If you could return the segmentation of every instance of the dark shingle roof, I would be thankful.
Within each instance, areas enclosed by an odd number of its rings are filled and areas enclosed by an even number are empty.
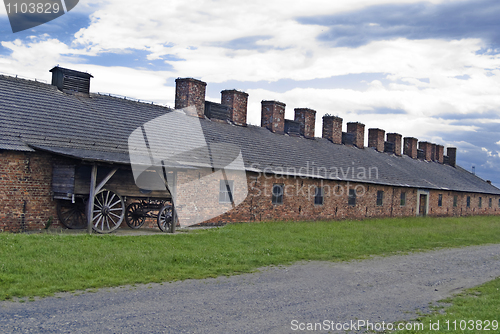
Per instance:
[[[200,156],[208,161],[207,149],[185,138],[180,140],[164,134],[174,130],[181,134],[189,132],[191,125],[169,108],[97,94],[92,94],[88,97],[63,93],[52,85],[4,76],[0,76],[0,149],[26,151],[40,149],[84,159],[129,164],[128,140],[133,131],[148,123],[160,137],[166,138],[162,150],[176,151],[179,145],[183,146],[176,158],[196,166],[196,161],[200,162]],[[230,143],[240,149],[247,170],[311,176],[336,180],[355,181],[396,186],[500,194],[500,190],[461,168],[377,152],[370,148],[361,149],[351,146],[333,144],[324,138],[311,139],[275,134],[266,129],[255,126],[242,127],[203,119],[195,119],[200,125],[213,157],[223,162],[226,155],[231,156],[235,154],[217,148],[217,143]],[[159,116],[169,115],[175,124],[166,130],[160,122],[155,126]]]

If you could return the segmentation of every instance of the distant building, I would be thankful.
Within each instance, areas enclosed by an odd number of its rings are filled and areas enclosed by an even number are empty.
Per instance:
[[[229,160],[217,167],[212,159],[238,155],[222,149],[218,153],[214,151],[219,143],[229,143],[240,150],[246,177],[243,185],[234,180],[231,168],[224,172],[224,179],[209,177],[202,182],[207,192],[195,191],[204,201],[191,200],[191,194],[179,190],[179,223],[187,225],[200,220],[200,210],[212,210],[204,224],[277,220],[361,219],[368,217],[495,215],[500,213],[500,189],[456,165],[456,148],[442,146],[378,129],[368,129],[368,147],[365,147],[365,124],[347,122],[347,132],[342,132],[342,118],[327,115],[323,117],[322,138],[315,137],[316,110],[296,107],[294,120],[284,119],[286,104],[278,101],[262,101],[261,127],[246,124],[248,94],[235,90],[221,91],[221,103],[205,101],[206,83],[192,78],[176,79],[176,107],[198,121],[210,156],[193,149],[177,155],[177,165],[167,166],[175,169],[175,177],[169,179],[168,189],[139,187],[134,180],[129,152],[129,138],[134,131],[166,115],[177,112],[167,107],[106,95],[89,93],[92,75],[55,66],[51,85],[7,76],[0,76],[0,229],[4,231],[40,230],[51,220],[53,226],[59,227],[62,219],[79,221],[74,225],[83,225],[89,211],[86,205],[93,185],[99,190],[99,184],[122,198],[125,207],[118,211],[119,221],[102,220],[101,229],[107,230],[104,224],[120,224],[133,202],[154,198],[170,202],[173,193],[192,180],[200,180],[224,166],[231,166]],[[159,125],[163,149],[169,152],[177,149],[180,143]],[[175,129],[181,133],[191,131],[185,123],[179,123]],[[168,177],[160,176],[147,182],[164,182]],[[209,166],[198,161],[201,156],[211,160]],[[96,182],[92,182],[92,169],[98,170]],[[239,192],[243,187],[246,193],[237,200]],[[109,212],[99,211],[96,215],[106,216]]]

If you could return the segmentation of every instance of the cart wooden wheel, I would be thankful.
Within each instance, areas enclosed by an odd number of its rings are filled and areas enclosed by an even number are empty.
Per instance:
[[[125,219],[128,226],[133,229],[137,229],[139,228],[144,224],[145,220],[145,211],[144,213],[143,207],[141,203],[131,203],[131,204],[127,206],[126,210]]]
[[[158,213],[157,222],[159,229],[164,232],[171,232],[173,221],[173,209],[172,205],[168,204],[167,204],[162,207]]]
[[[121,196],[107,189],[103,189],[95,195],[92,221],[93,229],[99,233],[108,233],[117,229],[120,225],[125,215],[125,204]]]
[[[86,213],[86,206],[84,201],[80,198],[75,198],[75,204],[68,200],[58,200],[57,205],[57,214],[60,221],[64,226],[70,229],[82,229],[86,228],[87,224]]]

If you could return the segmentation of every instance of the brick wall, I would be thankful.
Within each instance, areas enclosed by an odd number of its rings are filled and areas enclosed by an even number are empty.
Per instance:
[[[401,217],[417,215],[417,199],[419,195],[417,188],[406,188],[337,181],[331,181],[273,176],[268,176],[249,173],[248,182],[249,195],[237,208],[210,220],[206,224],[216,224],[245,221],[282,221],[319,220],[360,219],[378,217]],[[442,192],[433,190],[428,192],[429,209],[428,216],[435,216],[500,215],[499,196],[494,196],[453,192]],[[272,188],[274,184],[284,184],[283,204],[272,204]],[[318,186],[323,188],[324,192],[323,205],[316,205],[314,200],[315,190]],[[355,204],[349,206],[349,189],[355,189],[357,193]],[[383,192],[382,204],[378,206],[377,195],[379,191]],[[467,209],[466,202],[467,196],[471,196],[471,206]],[[439,193],[442,195],[442,204],[438,206]],[[478,208],[479,197],[482,197],[482,208]],[[457,206],[453,206],[454,196],[457,196]],[[489,207],[489,198],[492,198],[492,208]],[[404,202],[400,193],[404,193]]]
[[[0,151],[0,201],[2,205],[0,212],[0,231],[8,231],[17,232],[27,230],[36,230],[43,229],[50,218],[54,220],[51,226],[56,227],[60,226],[58,222],[55,201],[52,200],[51,188],[52,170],[52,159],[49,154],[41,153],[6,151]]]
[[[500,196],[483,194],[454,192],[452,191],[431,191],[430,196],[429,215],[434,216],[458,216],[481,215],[496,215],[500,214],[500,209],[499,202]],[[470,197],[470,206],[467,206],[467,197]],[[441,202],[441,206],[439,206],[439,195],[441,195],[442,200]],[[456,197],[456,206],[454,206],[454,197]],[[481,207],[479,207],[479,198],[481,198]],[[489,201],[491,198],[491,208],[489,205]]]
[[[216,224],[239,221],[301,220],[346,219],[362,219],[370,217],[394,217],[415,216],[417,212],[417,201],[418,193],[417,189],[374,185],[348,182],[342,182],[295,178],[284,178],[277,176],[267,176],[254,174],[249,177],[248,187],[250,195],[236,209],[210,220],[207,224]],[[430,191],[428,195],[429,207],[428,216],[448,216],[500,214],[499,202],[500,196],[491,196],[453,192]],[[283,204],[272,204],[272,188],[274,184],[284,184],[284,193]],[[323,205],[316,205],[314,201],[315,189],[318,185],[324,189]],[[355,204],[349,205],[349,189],[355,189],[357,193]],[[377,204],[377,195],[379,191],[383,192],[382,205]],[[471,208],[466,207],[466,197],[471,195]],[[453,197],[457,195],[457,207],[453,206]],[[442,195],[442,205],[438,206],[439,193]],[[479,197],[482,197],[482,209],[478,208]],[[492,198],[492,207],[489,209],[489,198]],[[400,193],[404,193],[404,202]]]
[[[277,220],[292,220],[363,219],[369,217],[392,217],[415,216],[417,212],[417,201],[419,194],[417,189],[305,178],[284,177],[254,173],[247,173],[247,178],[238,180],[238,174],[228,172],[226,176],[228,180],[234,180],[234,196],[236,201],[242,201],[234,210],[229,203],[219,204],[219,183],[222,178],[220,173],[212,173],[211,169],[177,174],[179,184],[188,184],[194,180],[202,179],[200,191],[186,188],[178,194],[184,203],[188,203],[185,209],[195,217],[197,208],[192,203],[198,203],[214,209],[213,215],[218,215],[219,210],[228,211],[209,220],[204,224],[218,224],[232,222],[268,221]],[[53,220],[52,227],[60,227],[56,210],[56,201],[52,200],[51,185],[53,163],[64,160],[45,153],[31,153],[8,151],[0,151],[0,199],[2,206],[0,213],[0,231],[9,231],[37,230],[43,229],[51,216]],[[448,191],[429,190],[428,195],[429,207],[428,216],[500,215],[499,196]],[[274,184],[283,184],[284,188],[283,204],[272,204],[272,190]],[[322,205],[315,204],[315,187],[321,187],[324,193]],[[355,189],[357,193],[355,204],[349,205],[349,189]],[[377,194],[380,190],[384,193],[381,205],[377,205]],[[151,220],[148,225],[156,228],[156,221]],[[401,204],[401,195],[403,191],[405,202]],[[467,197],[470,197],[470,207],[467,206]],[[441,205],[438,204],[441,194]],[[456,206],[453,204],[456,196]],[[478,206],[481,197],[481,207]],[[127,227],[124,221],[122,227]]]

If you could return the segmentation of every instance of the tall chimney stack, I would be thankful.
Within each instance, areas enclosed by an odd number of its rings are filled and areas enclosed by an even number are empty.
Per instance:
[[[417,138],[409,137],[405,137],[404,140],[404,155],[406,155],[412,158],[412,159],[416,159],[417,157],[417,146],[418,140]]]
[[[448,147],[447,150],[448,162],[451,166],[456,167],[456,160],[457,148],[453,147]]]
[[[237,125],[244,126],[246,125],[247,116],[248,94],[237,90],[222,90],[221,93],[221,104],[230,107],[230,118],[233,123]]]
[[[384,152],[384,148],[385,140],[384,141],[385,135],[385,131],[377,128],[370,128],[368,131],[368,147],[372,147],[376,149],[376,150],[380,152]]]
[[[176,84],[175,109],[185,109],[188,114],[202,118],[204,117],[205,107],[205,101],[206,83],[202,81],[196,79],[190,78],[179,78],[175,80]],[[192,110],[192,114],[189,112]]]
[[[429,142],[419,142],[419,149],[423,150],[424,152],[424,159],[427,161],[432,161],[432,144]]]
[[[300,124],[300,133],[306,138],[314,138],[315,132],[315,119],[316,111],[308,108],[294,108],[295,114],[294,121],[299,122]]]
[[[433,143],[431,145],[431,161],[437,161],[437,145]]]
[[[343,119],[335,116],[326,115],[322,117],[323,122],[322,133],[322,137],[331,141],[336,144],[342,144],[342,125]]]
[[[364,148],[364,131],[365,125],[361,123],[357,122],[351,122],[347,123],[347,133],[351,133],[354,134],[354,140],[353,144],[357,147],[360,148]]]
[[[444,147],[441,145],[436,145],[436,161],[443,165],[444,162]]]
[[[284,133],[285,117],[285,110],[286,104],[281,102],[275,101],[264,101],[264,99],[261,103],[261,127],[265,127],[273,132],[282,134]]]
[[[401,134],[395,133],[388,133],[387,136],[387,141],[394,144],[394,151],[395,155],[400,156],[401,156],[402,136]]]

